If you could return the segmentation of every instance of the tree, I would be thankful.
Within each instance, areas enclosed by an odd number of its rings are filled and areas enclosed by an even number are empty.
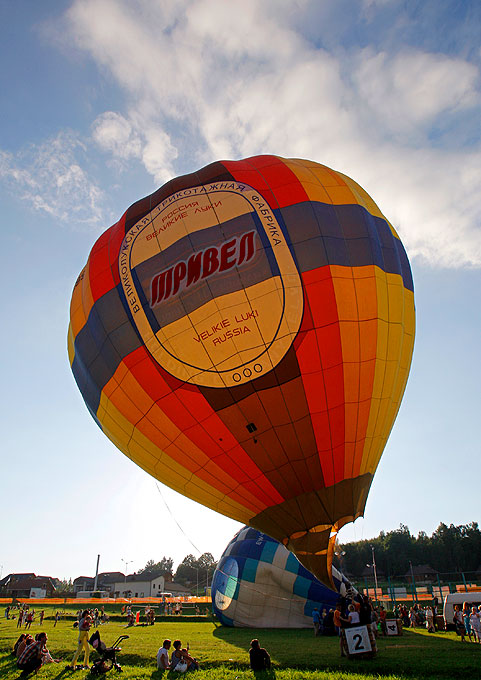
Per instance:
[[[154,562],[154,560],[148,560],[144,568],[138,571],[136,574],[146,576],[155,577],[167,574],[172,572],[173,566],[173,559],[169,557],[164,557],[158,562]]]
[[[399,529],[385,533],[381,532],[379,536],[373,539],[344,544],[340,548],[343,553],[343,565],[349,573],[360,577],[366,564],[372,561],[371,546],[374,546],[377,566],[388,576],[402,576],[408,572],[410,562],[414,565],[427,564],[441,573],[474,572],[481,564],[481,532],[476,521],[469,524],[456,526],[441,523],[430,538],[424,531],[420,531],[417,538],[411,535],[408,527],[401,524]]]
[[[184,585],[191,583],[197,582],[197,577],[199,569],[196,558],[192,554],[188,554],[178,566],[175,575],[175,581]]]
[[[175,581],[184,585],[192,585],[198,583],[200,588],[204,588],[211,580],[217,564],[210,552],[204,553],[197,559],[191,554],[187,555],[178,566],[175,575]]]
[[[74,588],[71,577],[67,581],[67,579],[58,580],[57,578],[56,588],[58,592],[63,593],[72,593],[74,592]]]

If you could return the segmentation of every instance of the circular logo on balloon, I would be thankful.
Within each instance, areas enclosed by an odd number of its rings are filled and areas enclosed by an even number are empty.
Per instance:
[[[163,201],[126,233],[119,255],[119,268],[122,288],[135,325],[148,350],[160,365],[180,380],[207,387],[229,387],[247,382],[266,373],[276,366],[286,354],[300,327],[303,311],[302,283],[284,233],[274,213],[260,194],[250,186],[234,181],[226,181],[180,190]]]
[[[239,581],[239,569],[237,561],[231,557],[227,557],[219,565],[215,573],[215,604],[218,609],[222,611],[228,608],[235,596]]]

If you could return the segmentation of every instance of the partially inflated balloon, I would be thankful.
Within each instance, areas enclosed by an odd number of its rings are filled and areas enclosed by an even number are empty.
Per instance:
[[[335,607],[341,597],[354,597],[357,592],[347,578],[332,566],[334,590],[322,584],[300,564],[299,560],[279,542],[251,528],[244,527],[228,544],[215,570],[212,582],[212,608],[219,621],[226,626],[261,628],[303,628],[312,627],[312,614],[315,607],[321,613]]]
[[[73,373],[90,412],[106,435],[129,457],[157,479],[190,498],[276,538],[293,551],[307,568],[325,583],[330,583],[334,531],[362,514],[372,479],[398,410],[408,376],[414,340],[414,296],[409,262],[396,232],[364,190],[349,178],[315,162],[261,155],[245,160],[216,162],[191,175],[176,178],[127,210],[123,217],[97,240],[73,291],[69,337],[69,352]]]

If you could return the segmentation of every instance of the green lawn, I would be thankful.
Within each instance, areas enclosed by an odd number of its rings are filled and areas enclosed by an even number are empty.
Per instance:
[[[248,667],[248,651],[250,639],[257,637],[270,653],[273,663],[273,670],[270,677],[280,680],[328,679],[337,680],[362,680],[410,678],[414,680],[441,678],[478,678],[481,661],[481,645],[460,642],[454,633],[429,634],[422,629],[407,631],[399,638],[382,638],[378,640],[379,654],[375,659],[357,661],[340,658],[338,640],[334,638],[314,638],[311,630],[260,630],[224,628],[206,619],[183,621],[175,616],[148,627],[143,625],[126,629],[124,624],[117,621],[100,626],[101,637],[108,646],[122,633],[131,636],[124,643],[118,658],[124,669],[123,677],[127,680],[142,678],[160,680],[161,674],[156,670],[155,655],[164,638],[181,639],[184,645],[189,641],[191,653],[200,660],[201,670],[195,674],[200,680],[204,678],[238,680],[255,677]],[[83,679],[92,680],[89,671],[70,672],[66,667],[76,647],[77,633],[70,620],[63,620],[54,628],[52,619],[47,618],[42,628],[47,632],[49,639],[48,646],[53,656],[61,658],[61,663],[46,665],[38,672],[41,680]],[[0,621],[0,678],[7,680],[18,678],[19,674],[10,651],[19,634],[15,621],[6,621],[3,617]],[[37,622],[31,628],[33,634],[42,630]],[[180,677],[176,672],[167,673],[168,678]],[[117,674],[113,669],[108,677],[114,678]],[[92,651],[91,661],[96,657]]]

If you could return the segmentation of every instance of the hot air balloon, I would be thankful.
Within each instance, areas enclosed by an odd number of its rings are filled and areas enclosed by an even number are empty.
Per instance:
[[[397,413],[406,384],[413,350],[415,321],[413,283],[407,256],[397,233],[367,193],[349,177],[311,161],[263,155],[237,161],[216,162],[192,174],[175,178],[129,208],[119,221],[99,237],[76,283],[72,296],[68,346],[73,374],[91,415],[115,445],[151,475],[182,494],[275,538],[295,553],[304,566],[326,584],[332,585],[331,566],[335,535],[339,528],[363,514],[370,485]]]
[[[294,554],[277,541],[249,527],[244,527],[235,535],[226,548],[214,573],[212,584],[212,608],[219,621],[225,626],[264,628],[312,628],[312,615],[314,608],[326,613],[338,603],[341,596],[352,598],[358,593],[348,579],[333,566],[332,571],[335,591],[322,584],[302,566]]]

